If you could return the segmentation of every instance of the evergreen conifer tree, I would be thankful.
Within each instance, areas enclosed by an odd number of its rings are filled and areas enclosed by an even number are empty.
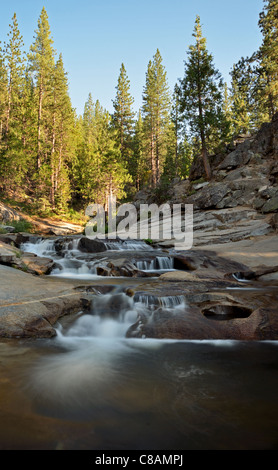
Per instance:
[[[115,129],[111,125],[111,115],[100,104],[98,100],[94,103],[90,93],[85,104],[83,118],[83,141],[79,149],[79,157],[75,166],[75,172],[78,183],[79,192],[86,202],[94,202],[100,204],[107,205],[108,197],[112,195],[119,199],[125,196],[125,185],[132,180],[121,158],[120,146],[117,142]]]
[[[262,44],[258,52],[257,57],[258,57],[261,69],[261,74],[263,74],[265,81],[263,92],[267,106],[269,116],[270,120],[278,110],[278,4],[277,0],[264,0],[265,4],[264,8],[260,15],[259,26],[263,36]]]
[[[130,82],[128,79],[124,63],[121,64],[120,73],[116,89],[117,91],[115,100],[113,101],[114,111],[112,118],[113,125],[116,131],[116,135],[117,141],[120,146],[120,148],[122,159],[126,164],[130,171],[132,170],[132,142],[134,130],[134,122],[135,114],[132,108],[134,100],[130,93]]]
[[[162,63],[162,58],[159,50],[157,49],[152,61],[149,61],[146,76],[146,82],[143,93],[143,105],[142,109],[144,125],[145,139],[147,144],[146,151],[149,157],[151,168],[151,175],[152,187],[154,188],[159,184],[166,155],[166,129],[169,124],[170,114],[170,97],[166,71]]]
[[[23,121],[24,105],[23,101],[24,95],[25,61],[22,50],[23,44],[23,40],[19,30],[16,14],[14,14],[8,35],[9,39],[5,46],[5,51],[4,56],[6,67],[6,90],[4,103],[5,123],[3,130],[2,151],[2,161],[1,170],[2,176],[1,180],[6,190],[11,189],[15,189],[19,190],[19,186],[26,172],[26,162],[24,161],[23,142]]]
[[[65,209],[70,198],[71,193],[69,175],[69,165],[73,157],[74,147],[73,137],[74,121],[74,116],[68,91],[67,77],[64,68],[62,56],[61,53],[55,65],[53,81],[53,97],[51,113],[52,115],[52,134],[51,157],[50,161],[51,169],[51,202],[53,207],[57,206],[61,210]]]
[[[185,60],[185,76],[180,82],[180,106],[183,116],[186,129],[189,128],[191,135],[199,139],[201,146],[201,151],[207,180],[211,178],[211,169],[208,156],[209,151],[213,149],[218,144],[221,139],[220,133],[221,125],[224,119],[222,106],[223,96],[223,82],[219,71],[214,67],[212,55],[207,51],[206,40],[203,36],[199,16],[197,16],[193,35],[195,39],[195,43],[189,47],[187,63]]]
[[[39,170],[44,163],[48,163],[49,154],[51,147],[51,137],[49,133],[51,118],[50,108],[52,101],[52,80],[54,75],[55,59],[55,52],[53,48],[53,40],[51,36],[50,28],[48,20],[48,16],[43,6],[38,22],[38,27],[36,31],[35,42],[30,46],[29,61],[29,69],[33,74],[35,82],[35,93],[37,116],[37,167]]]

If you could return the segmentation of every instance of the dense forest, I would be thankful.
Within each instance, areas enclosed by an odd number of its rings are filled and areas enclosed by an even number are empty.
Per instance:
[[[278,0],[264,0],[265,4],[258,21],[262,37],[261,47],[250,57],[243,57],[235,64],[231,64],[230,83],[224,83],[221,74],[216,68],[202,31],[201,21],[198,15],[193,26],[192,44],[189,48],[184,63],[184,76],[177,81],[173,91],[169,89],[167,75],[159,49],[146,66],[145,85],[142,91],[142,107],[138,110],[133,110],[134,100],[130,92],[130,83],[124,63],[120,65],[119,76],[115,83],[115,96],[111,98],[113,102],[113,114],[109,112],[89,94],[82,117],[77,114],[70,100],[67,74],[64,67],[62,54],[56,55],[46,9],[42,9],[33,41],[28,53],[23,52],[24,44],[15,13],[12,19],[6,41],[0,44],[0,192],[1,198],[23,201],[39,214],[46,215],[54,214],[65,215],[74,209],[81,210],[90,202],[104,204],[111,193],[120,201],[131,199],[138,190],[148,187],[155,193],[163,192],[175,177],[186,178],[195,155],[202,155],[207,179],[211,179],[211,170],[208,156],[217,153],[239,134],[247,134],[255,132],[263,122],[269,121],[278,109]]]

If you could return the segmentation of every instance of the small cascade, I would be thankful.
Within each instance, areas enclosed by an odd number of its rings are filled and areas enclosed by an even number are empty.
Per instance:
[[[37,256],[44,257],[48,257],[52,258],[56,253],[55,244],[55,239],[39,239],[34,243],[28,242],[21,245],[21,250],[25,252],[28,252],[36,254]]]
[[[150,260],[139,260],[134,263],[138,269],[142,270],[143,271],[167,271],[174,270],[174,259],[171,257],[165,257],[159,256],[154,259]]]
[[[155,309],[159,307],[170,308],[174,308],[178,306],[182,306],[185,305],[185,300],[183,295],[165,296],[157,296],[149,294],[145,294],[137,293],[134,296],[134,302],[136,303],[140,303],[144,305],[149,309],[151,310]]]
[[[127,240],[121,241],[123,240],[119,240],[117,241],[104,241],[105,247],[106,245],[107,250],[126,250],[131,251],[129,250],[137,251],[135,250],[148,251],[152,251],[153,249],[152,247],[145,242],[141,240]]]
[[[171,257],[157,257],[156,260],[157,265],[158,269],[163,270],[173,270],[174,268],[174,259]]]
[[[69,239],[38,239],[35,244],[29,242],[21,245],[21,250],[25,252],[30,252],[36,254],[37,256],[50,258],[54,260],[55,264],[50,276],[68,278],[93,279],[97,277],[97,265],[104,260],[102,259],[95,260],[85,259],[79,259],[83,256],[78,248],[80,237]]]
[[[101,244],[105,246],[105,251],[94,251],[94,245],[89,243],[85,236],[78,237],[40,238],[33,242],[28,242],[21,245],[21,250],[25,252],[30,252],[40,257],[44,257],[51,258],[55,263],[50,276],[84,279],[91,279],[109,275],[109,269],[104,270],[98,269],[106,266],[113,257],[117,260],[118,256],[115,252],[113,256],[111,252],[128,251],[127,260],[130,256],[133,258],[132,252],[136,252],[136,257],[138,257],[138,252],[142,253],[142,258],[131,262],[141,271],[163,272],[174,269],[174,259],[170,256],[165,256],[158,254],[156,250],[142,240],[102,240]],[[152,252],[151,258],[147,253]],[[105,254],[100,259],[101,253]],[[146,251],[145,259],[143,258]]]
[[[135,294],[132,298],[128,295],[120,288],[115,288],[112,292],[105,294],[101,294],[93,295],[91,305],[90,313],[83,314],[64,332],[60,326],[56,329],[58,341],[74,345],[94,340],[100,342],[103,346],[109,339],[110,348],[113,341],[119,341],[127,338],[127,332],[138,322],[141,324],[143,318],[147,322],[156,320],[155,315],[161,316],[161,307],[164,311],[168,311],[171,315],[186,307],[184,296],[180,295],[159,297],[159,296],[144,294]]]
[[[134,262],[134,264],[139,270],[144,271],[153,271],[155,268],[155,260],[142,260]]]
[[[122,292],[117,290],[110,293],[94,295],[92,300],[90,313],[81,315],[69,329],[64,333],[60,327],[57,328],[57,336],[60,341],[70,341],[78,339],[80,340],[98,339],[99,341],[124,339],[129,326],[136,322],[140,309],[136,308],[133,298]]]

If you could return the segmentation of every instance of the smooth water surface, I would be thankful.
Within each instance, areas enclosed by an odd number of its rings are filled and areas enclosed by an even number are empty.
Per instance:
[[[62,332],[54,340],[20,341],[7,341],[0,343],[1,387],[0,422],[0,437],[1,449],[102,449],[132,450],[143,449],[175,450],[238,449],[278,449],[278,343],[255,343],[220,341],[208,342],[145,340],[127,340],[122,338],[119,326],[111,320],[104,322],[86,316],[77,320],[65,336]]]

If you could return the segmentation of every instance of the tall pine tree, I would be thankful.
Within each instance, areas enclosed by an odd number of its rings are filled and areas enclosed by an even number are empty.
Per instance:
[[[6,114],[5,109],[6,111],[6,107],[7,85],[7,72],[5,64],[4,56],[4,52],[3,51],[0,42],[0,149],[1,151],[2,143],[2,139],[4,135],[5,128]]]
[[[263,40],[257,56],[261,67],[261,72],[265,78],[265,84],[263,93],[265,97],[266,104],[270,120],[278,110],[278,4],[277,0],[264,0],[265,4],[264,8],[260,15],[259,26],[263,36]]]
[[[33,74],[35,82],[35,92],[37,116],[37,168],[40,169],[43,163],[47,162],[47,158],[51,147],[50,138],[48,130],[50,126],[51,114],[49,111],[52,100],[52,80],[54,75],[55,59],[55,52],[53,48],[53,40],[51,36],[50,28],[48,20],[48,16],[44,7],[43,8],[39,20],[34,43],[30,46],[29,61],[29,69]]]
[[[211,179],[211,169],[208,156],[209,151],[218,145],[221,138],[219,131],[223,122],[223,110],[222,106],[223,94],[223,82],[219,71],[214,67],[212,55],[207,51],[206,40],[203,36],[199,16],[197,16],[193,35],[195,39],[195,43],[189,47],[188,55],[188,59],[185,63],[185,74],[183,80],[180,80],[180,106],[184,120],[185,128],[190,130],[192,137],[197,137],[200,142],[203,161],[207,179]]]
[[[166,72],[162,62],[162,58],[159,50],[157,49],[152,61],[149,61],[146,77],[146,82],[143,93],[143,105],[142,109],[146,147],[146,151],[150,161],[151,171],[151,180],[153,189],[159,184],[166,155],[166,131],[169,125],[170,113],[170,96]]]
[[[74,121],[74,115],[69,96],[67,78],[64,67],[61,53],[56,63],[54,71],[53,84],[53,96],[51,112],[52,116],[52,128],[51,135],[52,135],[50,164],[51,166],[51,203],[53,208],[57,206],[61,212],[66,207],[69,200],[71,192],[70,187],[69,170],[69,166],[73,157],[74,147],[73,137]]]
[[[23,46],[23,40],[19,30],[16,14],[14,14],[10,26],[10,30],[8,34],[9,40],[5,45],[5,55],[4,55],[6,66],[6,89],[4,105],[5,113],[5,124],[3,128],[2,155],[2,163],[1,167],[2,177],[2,181],[6,190],[17,188],[18,192],[26,171],[26,165],[24,160],[23,145],[23,128],[24,100],[25,61],[22,50]]]
[[[114,111],[112,118],[113,125],[116,131],[116,136],[118,144],[119,144],[122,158],[130,172],[132,171],[132,142],[134,131],[134,122],[135,114],[132,108],[134,100],[130,93],[130,82],[128,78],[124,64],[121,64],[120,73],[116,89],[117,91],[115,100],[113,101]]]

